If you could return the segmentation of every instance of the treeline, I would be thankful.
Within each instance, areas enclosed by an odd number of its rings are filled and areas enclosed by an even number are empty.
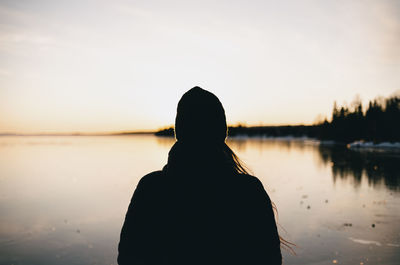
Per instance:
[[[285,126],[255,126],[249,127],[241,125],[236,126],[232,126],[228,127],[228,135],[231,137],[249,136],[250,137],[262,136],[271,137],[284,137],[286,136],[301,137],[305,136],[314,138],[318,137],[320,131],[319,126],[313,125],[307,125]],[[174,128],[170,127],[170,128],[163,129],[156,132],[155,135],[160,136],[174,136]]]
[[[329,123],[326,119],[322,124],[317,125],[320,127],[319,139],[330,139],[343,142],[351,142],[357,140],[361,140],[377,142],[387,141],[392,142],[396,142],[400,141],[400,96],[395,96],[384,99],[377,99],[370,101],[365,111],[360,101],[356,103],[350,108],[346,106],[338,107],[336,103],[334,104],[331,121]]]
[[[305,136],[315,138],[318,136],[319,132],[318,126],[310,125],[299,125],[289,126],[291,125],[283,126],[256,126],[248,127],[239,125],[237,126],[228,128],[228,135],[232,137],[243,136],[249,136],[253,137],[255,136],[278,137],[283,137],[287,136],[298,137],[303,137]]]
[[[400,142],[400,96],[393,96],[386,99],[377,99],[370,101],[365,111],[360,100],[353,103],[352,107],[342,106],[338,107],[336,103],[334,103],[331,120],[326,119],[322,122],[314,125],[276,126],[254,126],[248,127],[241,125],[230,127],[228,129],[228,135],[231,137],[243,136],[282,137],[288,136],[299,137],[305,137],[315,138],[323,140],[333,140],[338,142],[347,143],[359,140],[378,142],[388,141],[391,142]],[[158,136],[175,136],[173,127],[161,130],[155,133]]]
[[[172,127],[168,128],[159,130],[156,132],[155,133],[156,136],[158,136],[173,137],[174,135],[174,128]]]

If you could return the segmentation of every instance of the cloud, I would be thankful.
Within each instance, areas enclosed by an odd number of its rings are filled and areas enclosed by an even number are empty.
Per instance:
[[[390,1],[375,1],[371,6],[371,24],[374,32],[374,36],[377,38],[376,43],[376,48],[378,51],[378,55],[383,62],[400,63],[400,5],[396,4],[396,2]]]
[[[54,44],[55,42],[54,38],[47,34],[40,25],[44,25],[45,23],[44,19],[31,12],[25,10],[25,11],[19,9],[7,7],[3,5],[0,5],[0,50],[3,52],[14,52],[22,47],[24,48],[32,46],[38,46],[42,48]]]

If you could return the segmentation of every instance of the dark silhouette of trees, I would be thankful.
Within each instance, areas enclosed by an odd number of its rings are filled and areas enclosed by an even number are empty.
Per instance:
[[[241,125],[236,126],[230,126],[228,129],[228,135],[231,137],[245,136],[254,137],[260,136],[273,137],[286,137],[284,136],[301,137],[305,136],[310,137],[317,137],[319,134],[319,127],[314,125],[303,125],[289,126],[291,125],[283,126],[253,126],[249,127]],[[169,128],[160,130],[155,133],[156,136],[167,136],[171,137],[174,136],[174,128]]]
[[[156,136],[163,136],[170,137],[174,136],[174,128],[172,127],[164,129],[163,129],[156,132],[155,133]]]
[[[377,142],[388,141],[393,142],[400,141],[400,96],[393,96],[386,99],[375,99],[369,102],[368,107],[364,113],[362,103],[358,102],[350,109],[345,106],[338,107],[335,101],[332,113],[332,118],[330,122],[326,120],[318,126],[321,128],[319,138],[324,139],[329,139],[347,143],[352,141],[361,140]]]
[[[237,136],[250,136],[283,137],[287,136],[300,137],[306,136],[323,140],[332,140],[346,144],[360,140],[376,142],[381,142],[385,141],[394,142],[400,142],[400,95],[384,99],[380,98],[370,101],[365,111],[360,99],[356,98],[350,107],[346,106],[339,106],[334,102],[331,119],[315,125],[275,126],[253,126],[249,127],[241,125],[228,128],[228,135],[232,137]],[[174,129],[172,127],[155,132],[157,136],[174,136]]]

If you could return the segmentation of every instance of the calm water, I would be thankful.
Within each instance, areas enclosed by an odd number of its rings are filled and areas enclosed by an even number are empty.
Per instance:
[[[173,145],[173,139],[150,136],[76,137],[0,137],[0,264],[116,264],[117,248],[120,230],[129,201],[139,179],[148,172],[159,169],[166,163],[168,150]],[[285,264],[400,264],[400,153],[376,152],[356,152],[337,147],[322,146],[310,141],[265,140],[232,140],[228,143],[262,182],[278,209],[281,235],[297,245],[295,256],[283,250]]]

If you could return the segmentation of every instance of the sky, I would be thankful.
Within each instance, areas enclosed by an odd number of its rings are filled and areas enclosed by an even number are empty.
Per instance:
[[[330,117],[334,101],[349,104],[357,96],[365,102],[378,96],[386,97],[400,91],[400,0],[349,0],[337,1],[299,0],[287,1],[247,0],[157,1],[153,0],[137,1],[116,0],[112,1],[82,0],[57,1],[53,0],[7,1],[0,0],[0,133],[11,132],[21,133],[44,132],[94,132],[136,130],[154,130],[174,124],[177,103],[184,92],[197,85],[216,94],[224,105],[229,124],[266,125],[297,124],[311,124],[325,117]]]

